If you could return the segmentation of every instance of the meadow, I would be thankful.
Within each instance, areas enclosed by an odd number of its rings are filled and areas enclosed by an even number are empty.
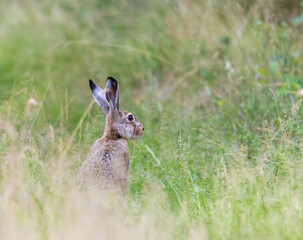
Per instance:
[[[260,0],[252,1],[230,0],[149,1],[95,0],[14,1],[2,0],[0,4],[0,239],[231,239],[303,239],[303,233],[303,49],[303,2],[296,0]],[[145,126],[143,137],[129,142],[130,158],[130,181],[126,199],[126,208],[113,201],[105,204],[98,197],[87,199],[76,183],[77,172],[94,141],[102,136],[105,120],[101,110],[93,101],[87,79],[93,79],[99,86],[103,86],[108,75],[114,77],[120,82],[120,107],[134,113]]]

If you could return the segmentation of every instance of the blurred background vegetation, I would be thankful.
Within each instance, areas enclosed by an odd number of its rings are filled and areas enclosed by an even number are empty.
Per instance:
[[[282,0],[250,1],[232,0],[180,1],[93,0],[15,1],[1,0],[0,5],[0,111],[0,231],[5,238],[52,239],[86,239],[100,234],[104,239],[115,239],[124,236],[141,239],[297,239],[302,238],[303,210],[302,118],[303,74],[303,2],[299,0]],[[143,138],[129,143],[131,154],[130,183],[127,199],[128,206],[122,222],[104,212],[98,216],[82,202],[81,192],[76,188],[75,178],[78,169],[94,141],[102,135],[105,120],[99,107],[93,102],[87,82],[90,78],[103,87],[107,76],[115,77],[120,83],[120,107],[134,113],[146,128]],[[107,216],[109,227],[101,228],[103,216]],[[107,236],[106,228],[114,230]],[[112,232],[121,232],[125,235],[116,235]]]

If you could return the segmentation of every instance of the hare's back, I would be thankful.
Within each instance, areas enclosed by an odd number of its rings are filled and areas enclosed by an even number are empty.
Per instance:
[[[85,182],[92,178],[97,181],[104,180],[114,181],[121,178],[124,179],[128,179],[129,157],[127,143],[127,141],[122,139],[109,141],[105,140],[101,138],[95,141],[88,155],[86,160],[83,164],[80,170],[79,174],[79,178],[84,179],[80,182]]]
[[[96,177],[100,171],[101,170],[100,168],[101,166],[103,148],[104,144],[103,145],[103,141],[100,137],[100,139],[96,140],[90,150],[88,155],[86,159],[83,163],[79,171],[77,178],[77,182],[80,184],[84,183],[89,181],[93,176]]]

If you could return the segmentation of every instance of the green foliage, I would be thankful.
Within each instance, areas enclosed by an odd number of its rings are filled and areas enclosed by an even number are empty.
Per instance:
[[[303,180],[302,155],[302,121],[303,113],[301,103],[303,94],[302,7],[299,1],[158,1],[74,1],[56,0],[52,1],[2,2],[0,10],[0,173],[0,232],[9,239],[13,232],[17,238],[26,236],[30,239],[53,239],[78,237],[89,238],[90,224],[99,223],[101,217],[88,207],[83,210],[81,193],[75,182],[77,171],[94,141],[102,135],[105,120],[99,107],[90,103],[92,99],[88,86],[88,79],[93,79],[102,87],[107,76],[114,76],[120,83],[120,106],[134,113],[145,126],[144,137],[129,143],[130,155],[130,183],[127,198],[128,208],[122,217],[128,224],[119,223],[110,215],[109,220],[112,238],[119,238],[114,233],[122,229],[127,236],[133,236],[132,231],[145,239],[302,239],[303,212],[302,207],[303,193],[300,184]],[[100,228],[101,233],[105,234],[104,228]]]

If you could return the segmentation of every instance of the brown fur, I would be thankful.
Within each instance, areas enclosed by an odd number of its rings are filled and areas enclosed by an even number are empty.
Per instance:
[[[127,117],[131,113],[118,109],[119,103],[118,85],[108,83],[108,81],[116,81],[110,77],[107,81],[106,86],[113,86],[116,88],[106,88],[104,94],[111,92],[106,100],[110,102],[107,107],[105,102],[100,103],[96,99],[103,99],[102,96],[96,96],[99,92],[103,94],[101,91],[96,90],[95,86],[91,86],[94,97],[101,107],[106,115],[106,126],[102,138],[96,140],[91,149],[86,160],[81,167],[79,171],[78,178],[79,183],[91,186],[95,186],[103,190],[109,190],[121,193],[124,195],[128,186],[129,170],[129,164],[128,139],[136,138],[142,135],[144,128],[142,124],[134,117],[133,121],[129,121]]]

